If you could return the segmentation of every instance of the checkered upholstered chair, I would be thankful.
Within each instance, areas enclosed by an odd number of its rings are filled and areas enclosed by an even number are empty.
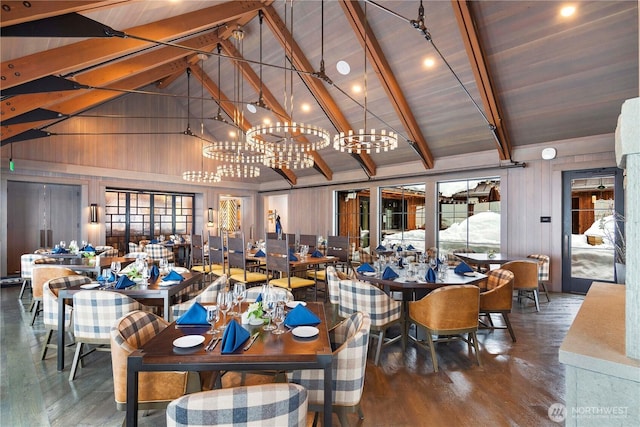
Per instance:
[[[169,249],[163,245],[159,244],[149,244],[145,246],[144,250],[153,261],[159,261],[162,259],[167,259],[168,262],[174,262],[174,256],[173,251]]]
[[[501,268],[514,272],[514,290],[517,291],[517,297],[518,303],[521,303],[523,298],[533,299],[535,305],[536,311],[539,312],[538,279],[538,262],[533,260],[521,260],[517,261],[511,261],[503,264]]]
[[[247,290],[245,301],[249,303],[255,302],[258,297],[262,291],[262,286],[255,286],[248,289]],[[278,291],[286,292],[287,301],[294,301],[294,296],[289,290],[283,289],[278,289]]]
[[[127,371],[127,359],[130,354],[142,346],[169,325],[167,321],[149,312],[135,310],[116,320],[110,331],[111,355],[115,402],[118,410],[126,411]],[[138,393],[139,409],[146,410],[151,409],[164,408],[173,400],[188,393],[200,391],[200,379],[198,374],[194,372],[139,372]]]
[[[360,404],[364,384],[371,319],[367,313],[358,312],[351,315],[329,331],[333,350],[332,371],[332,410],[337,413],[342,427],[350,425],[347,418],[348,413],[357,412],[361,421],[364,417]],[[309,394],[309,410],[317,413],[323,410],[324,396],[323,386],[324,374],[323,370],[298,370],[287,373],[288,380],[293,383],[299,384],[306,388]]]
[[[73,294],[74,319],[73,328],[76,345],[76,349],[68,381],[73,381],[76,375],[78,364],[83,358],[94,351],[109,351],[110,335],[111,328],[119,318],[132,311],[145,309],[144,306],[126,295],[116,292],[101,290],[84,290]],[[83,353],[83,348],[88,344],[96,346]]]
[[[129,253],[142,252],[143,250],[143,249],[140,245],[133,242],[129,242],[128,245],[128,251]]]
[[[186,313],[191,306],[196,302],[203,303],[216,303],[218,292],[226,287],[228,282],[226,275],[222,275],[214,281],[193,298],[187,301],[177,304],[171,306],[172,314],[172,319],[174,320]]]
[[[534,259],[538,261],[538,279],[539,285],[543,290],[537,292],[540,294],[544,294],[548,302],[550,302],[549,294],[546,285],[550,278],[550,257],[546,255],[542,254],[531,254],[526,258]]]
[[[44,255],[38,254],[32,253],[34,254],[25,254],[21,255],[21,278],[23,281],[19,295],[19,299],[22,299],[24,294],[25,290],[31,286],[32,270],[36,259],[44,258]]]
[[[32,270],[32,290],[33,296],[31,325],[33,325],[38,315],[41,311],[41,303],[43,299],[43,287],[46,282],[51,279],[66,276],[76,275],[77,273],[70,269],[59,265],[36,264]],[[45,259],[36,260],[36,262],[47,260]]]
[[[375,365],[378,365],[382,347],[402,339],[403,349],[406,344],[402,333],[396,337],[390,338],[386,337],[386,333],[388,328],[402,321],[402,303],[393,299],[381,289],[369,283],[356,280],[347,279],[339,281],[339,299],[338,316],[345,318],[356,312],[365,312],[371,317],[371,337],[377,339],[377,346],[374,361]]]
[[[418,344],[425,345],[430,349],[434,371],[438,373],[438,363],[435,350],[435,343],[456,340],[462,340],[474,346],[477,364],[481,365],[476,333],[478,328],[479,306],[479,287],[472,285],[452,285],[438,288],[417,301],[409,302],[409,316],[411,321],[426,330],[426,344],[417,340]],[[434,335],[444,337],[434,339]],[[463,334],[467,334],[466,339]]]
[[[43,322],[47,330],[41,353],[41,360],[45,359],[48,348],[56,348],[57,346],[51,343],[53,332],[58,330],[58,289],[63,288],[90,283],[91,279],[86,276],[80,275],[75,275],[71,276],[66,276],[53,279],[46,282],[43,287]],[[65,331],[72,332],[72,306],[65,304],[65,318],[64,327]]]
[[[508,315],[511,311],[513,302],[513,287],[514,275],[511,271],[502,269],[496,269],[488,272],[486,283],[486,287],[487,291],[480,293],[480,303],[479,310],[481,316],[486,316],[488,324],[482,324],[489,329],[508,329],[513,342],[517,341]],[[491,318],[491,314],[501,314],[505,325],[504,327],[496,327]]]
[[[350,278],[347,274],[341,271],[336,270],[335,266],[330,265],[326,267],[326,286],[328,298],[331,309],[331,317],[332,323],[335,323],[338,317],[340,297],[339,292],[340,292],[339,285],[340,280],[344,280]]]
[[[179,398],[170,403],[167,408],[166,417],[168,427],[205,426],[286,426],[293,427],[306,425],[308,402],[308,395],[306,390],[297,384],[268,384],[249,386],[242,386],[196,393]]]

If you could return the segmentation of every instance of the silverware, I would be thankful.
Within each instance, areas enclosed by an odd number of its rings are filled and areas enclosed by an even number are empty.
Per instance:
[[[243,350],[246,351],[250,348],[258,337],[260,333],[259,331],[257,332],[255,332],[251,337],[249,343],[245,346]]]
[[[204,348],[206,349],[204,350],[208,350],[208,348],[212,345],[213,345],[214,340],[218,337],[214,336],[213,336],[210,341],[206,344]]]
[[[212,351],[216,346],[221,339],[220,337],[215,337],[209,345],[204,349],[207,351]]]

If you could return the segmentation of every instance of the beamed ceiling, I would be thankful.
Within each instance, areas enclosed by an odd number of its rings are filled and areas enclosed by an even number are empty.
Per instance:
[[[407,163],[429,170],[443,157],[494,150],[497,166],[519,161],[513,156],[514,148],[553,141],[613,133],[623,100],[638,96],[638,1],[578,1],[574,17],[560,18],[561,1],[424,1],[423,26],[419,14],[420,1],[159,1],[2,1],[2,76],[2,145],[25,142],[45,135],[53,145],[57,138],[83,138],[82,133],[68,132],[74,120],[93,119],[101,130],[100,120],[119,120],[118,132],[136,134],[134,120],[163,121],[163,127],[147,126],[146,133],[181,135],[188,128],[207,141],[228,139],[233,126],[214,119],[218,114],[245,130],[267,118],[274,122],[286,119],[321,126],[333,134],[363,127],[393,130],[399,134],[399,149],[387,153],[349,154],[326,148],[312,153],[316,165],[311,169],[277,170],[264,167],[259,182],[285,180],[294,186],[299,177],[318,175],[330,183],[334,173],[358,169],[375,178],[378,167]],[[136,99],[174,100],[184,113],[173,118],[157,107],[144,111],[117,111],[114,107]],[[258,100],[260,91],[266,108],[250,114],[245,105]],[[343,76],[335,68],[340,59],[349,62],[351,73]],[[354,83],[366,88],[366,97],[352,90]],[[231,36],[239,28],[245,37],[240,41]],[[434,61],[431,69],[424,65],[425,58]],[[310,106],[308,113],[299,109],[304,102]]]

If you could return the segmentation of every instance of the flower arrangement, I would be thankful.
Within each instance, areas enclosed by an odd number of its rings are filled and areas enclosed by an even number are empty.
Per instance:
[[[249,320],[250,319],[252,318],[257,319],[261,319],[263,315],[262,304],[261,302],[256,302],[249,304],[247,311]]]

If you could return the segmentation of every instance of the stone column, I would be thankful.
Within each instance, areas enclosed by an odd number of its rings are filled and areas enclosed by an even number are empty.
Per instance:
[[[640,359],[640,249],[640,178],[640,97],[627,100],[623,103],[615,135],[615,144],[616,158],[618,166],[626,171],[625,184],[625,208],[626,257],[626,320],[625,324],[626,332],[626,356],[635,359]]]

